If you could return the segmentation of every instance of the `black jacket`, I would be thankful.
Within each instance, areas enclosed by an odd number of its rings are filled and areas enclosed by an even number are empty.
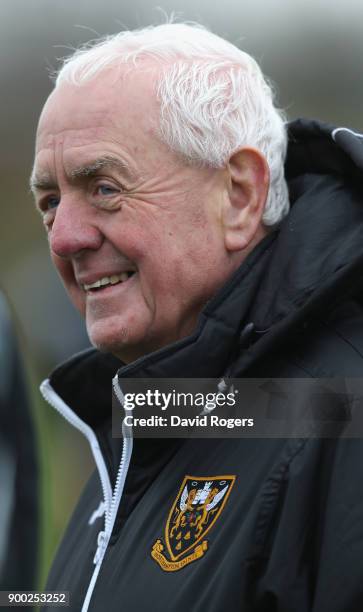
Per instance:
[[[130,377],[222,377],[226,372],[233,377],[361,377],[363,362],[363,208],[362,195],[363,137],[314,122],[298,121],[290,125],[290,142],[286,170],[293,209],[280,227],[261,242],[236,273],[203,310],[195,334],[123,368],[115,358],[91,350],[77,356],[56,370],[42,392],[63,414],[88,436],[100,468],[99,444],[112,488],[122,492],[110,540],[104,534],[104,518],[93,514],[105,494],[109,504],[108,478],[95,472],[85,488],[54,561],[46,588],[70,590],[71,611],[141,612],[145,611],[242,612],[361,612],[363,608],[363,442],[359,439],[291,439],[135,440],[130,460],[130,445],[110,436],[110,381],[119,368],[119,379]],[[206,482],[229,487],[222,510],[208,532],[205,546],[184,564],[171,565],[166,543],[166,527],[169,513],[186,506],[185,481],[200,489]],[[90,581],[94,582],[89,604],[82,606]],[[123,445],[123,470],[116,478]],[[184,529],[178,537],[189,537]]]

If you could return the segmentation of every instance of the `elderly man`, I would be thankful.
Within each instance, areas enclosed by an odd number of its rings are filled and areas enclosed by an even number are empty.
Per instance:
[[[45,398],[88,438],[98,468],[86,487],[58,551],[48,581],[47,589],[70,591],[71,611],[229,611],[350,612],[363,610],[362,462],[363,446],[360,440],[268,439],[171,440],[113,439],[111,435],[111,379],[117,395],[123,378],[162,377],[324,377],[361,375],[363,342],[362,279],[363,210],[361,194],[362,140],[358,134],[303,120],[290,125],[290,147],[285,166],[287,135],[282,115],[274,106],[272,93],[254,59],[201,27],[168,24],[138,31],[120,33],[78,51],[65,62],[40,118],[31,184],[48,236],[51,256],[73,303],[84,317],[93,348],[61,365],[41,387]]]

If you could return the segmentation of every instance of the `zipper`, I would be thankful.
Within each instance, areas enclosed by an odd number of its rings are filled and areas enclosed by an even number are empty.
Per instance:
[[[50,384],[49,378],[40,385],[40,390],[45,400],[65,418],[71,425],[77,429],[87,438],[99,473],[106,509],[110,507],[112,495],[112,489],[105,462],[96,436],[92,428],[79,418],[60,397],[54,390]]]
[[[101,517],[105,514],[106,510],[106,505],[104,500],[102,499],[98,507],[92,514],[89,519],[88,524],[88,525],[92,525],[95,521],[96,519]]]
[[[105,509],[104,530],[99,532],[97,540],[97,549],[93,560],[95,567],[86,593],[81,612],[87,612],[112,532],[122,495],[132,453],[133,444],[131,427],[122,426],[123,440],[123,448],[113,493],[104,459],[95,434],[93,430],[73,412],[54,390],[47,379],[40,387],[41,392],[46,401],[60,413],[65,419],[85,436],[89,443],[98,469],[105,502]],[[114,391],[119,403],[123,406],[124,395],[118,383],[117,374],[112,381]]]

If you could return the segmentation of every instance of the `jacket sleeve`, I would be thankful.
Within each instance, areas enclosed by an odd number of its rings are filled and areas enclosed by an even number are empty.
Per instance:
[[[288,465],[280,465],[270,483],[270,489],[266,492],[265,506],[260,527],[260,557],[255,569],[255,595],[253,609],[257,612],[363,612],[363,439],[309,439],[293,454]]]
[[[312,610],[316,612],[325,611],[334,612],[361,612],[363,608],[363,439],[346,439],[339,441],[335,454],[332,458],[331,475],[323,490],[322,509],[318,527],[317,567]]]

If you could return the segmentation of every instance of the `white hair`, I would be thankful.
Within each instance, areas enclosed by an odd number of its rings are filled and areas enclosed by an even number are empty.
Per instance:
[[[274,106],[274,93],[257,63],[251,56],[197,24],[169,23],[131,31],[126,31],[91,42],[77,50],[65,60],[56,77],[56,87],[63,81],[80,85],[110,66],[126,63],[136,66],[138,59],[150,59],[162,67],[155,90],[160,104],[160,137],[172,150],[191,162],[218,168],[224,167],[232,154],[242,146],[253,146],[260,150],[267,160],[270,172],[270,186],[263,217],[265,225],[275,225],[287,214],[289,207],[288,191],[284,176],[284,166],[287,144],[287,137],[283,113]]]

